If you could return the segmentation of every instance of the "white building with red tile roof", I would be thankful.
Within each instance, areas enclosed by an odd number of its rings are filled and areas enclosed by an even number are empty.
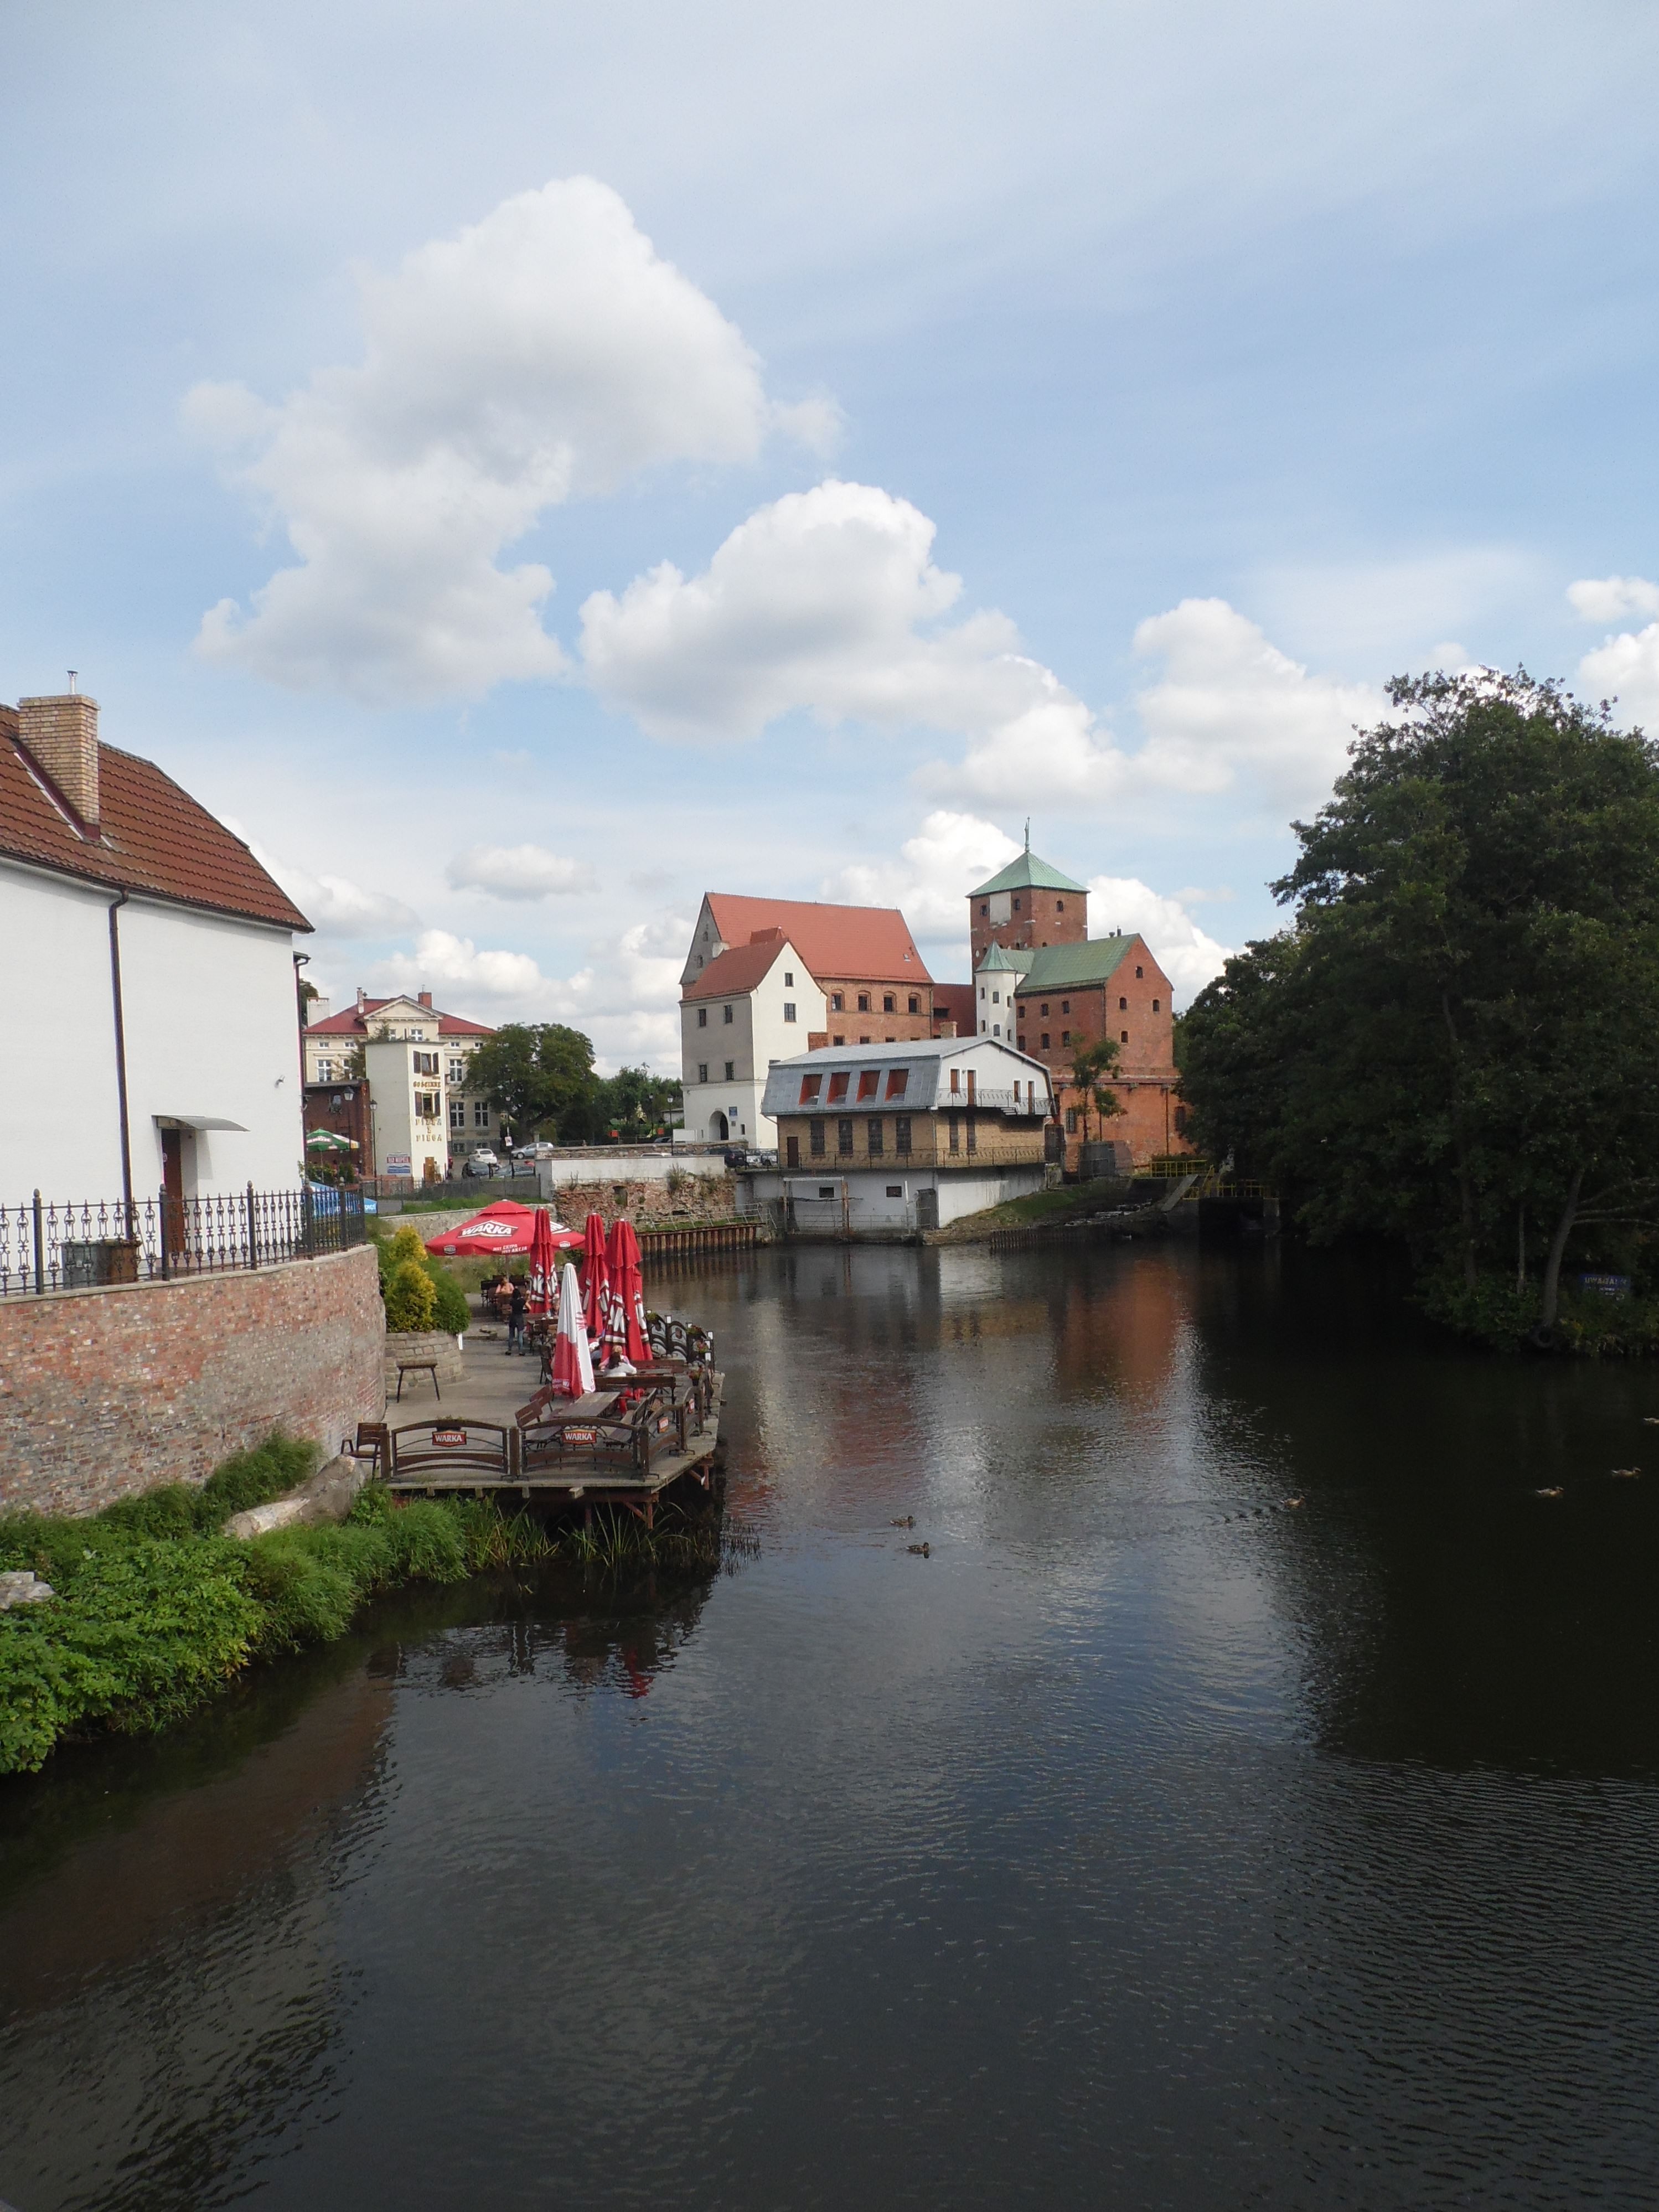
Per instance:
[[[464,1166],[467,1155],[481,1148],[494,1150],[502,1140],[502,1123],[486,1097],[468,1087],[468,1070],[473,1051],[495,1031],[485,1024],[434,1008],[432,991],[374,998],[359,988],[355,1004],[337,1013],[314,1000],[304,1039],[307,1083],[320,1086],[348,1080],[360,1065],[369,1080],[373,1159],[363,1165],[377,1175],[425,1181]]]
[[[0,1094],[0,1200],[14,1204],[37,1188],[50,1200],[147,1200],[164,1188],[184,1196],[294,1188],[301,1179],[304,1140],[294,938],[312,927],[246,846],[154,764],[102,741],[96,701],[74,691],[0,708],[0,1022],[18,1061]]]
[[[681,981],[684,1141],[740,1141],[769,1148],[776,1144],[775,1125],[761,1109],[769,1062],[816,1047],[926,1039],[935,1034],[934,985],[900,910],[710,892],[702,900]]]

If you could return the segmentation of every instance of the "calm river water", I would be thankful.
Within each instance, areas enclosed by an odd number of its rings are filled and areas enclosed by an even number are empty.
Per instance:
[[[22,2212],[648,2208],[1407,2208],[1659,2204],[1659,1372],[1470,1358],[1418,1331],[1364,1273],[1293,1253],[1116,1249],[1054,1254],[799,1249],[673,1281],[676,1303],[714,1323],[728,1382],[732,1516],[755,1540],[724,1574],[693,1589],[620,1594],[526,1582],[400,1601],[350,1643],[278,1668],[166,1740],[81,1748],[0,1792],[0,2193]]]

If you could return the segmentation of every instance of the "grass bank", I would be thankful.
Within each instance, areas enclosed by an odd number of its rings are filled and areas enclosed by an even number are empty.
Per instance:
[[[315,1468],[315,1448],[274,1436],[258,1450],[227,1461],[202,1487],[166,1485],[85,1517],[14,1515],[0,1518],[0,1569],[30,1569],[50,1583],[57,1596],[0,1614],[0,1773],[38,1770],[60,1740],[103,1728],[133,1732],[161,1728],[189,1711],[252,1663],[342,1636],[369,1598],[406,1583],[451,1583],[489,1569],[563,1559],[590,1571],[618,1572],[636,1566],[706,1573],[719,1567],[727,1547],[715,1516],[661,1516],[654,1533],[634,1524],[555,1530],[528,1514],[503,1513],[493,1502],[446,1498],[398,1504],[373,1485],[361,1492],[343,1524],[291,1527],[244,1542],[217,1533],[228,1515],[284,1494]]]
[[[1085,1214],[1122,1201],[1130,1187],[1126,1179],[1107,1178],[1039,1192],[963,1217],[938,1231],[926,1232],[924,1242],[931,1245],[974,1242],[998,1231],[1062,1221],[1073,1215]]]

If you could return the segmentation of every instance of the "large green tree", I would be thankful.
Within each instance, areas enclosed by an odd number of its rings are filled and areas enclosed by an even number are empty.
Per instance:
[[[596,1088],[592,1042],[583,1033],[556,1024],[508,1024],[479,1046],[471,1057],[466,1075],[467,1090],[483,1092],[520,1139],[534,1134],[566,1135],[569,1127],[583,1124]]]
[[[1651,1222],[1659,1213],[1659,758],[1648,739],[1522,674],[1398,680],[1389,689],[1396,717],[1359,736],[1331,800],[1311,824],[1294,823],[1301,856],[1273,891],[1295,914],[1286,933],[1249,946],[1198,1000],[1183,1024],[1182,1082],[1203,1146],[1279,1182],[1317,1238],[1356,1227],[1392,1233],[1472,1292],[1484,1269],[1516,1266],[1532,1223],[1543,1324],[1555,1321],[1563,1259],[1576,1232],[1593,1225]]]

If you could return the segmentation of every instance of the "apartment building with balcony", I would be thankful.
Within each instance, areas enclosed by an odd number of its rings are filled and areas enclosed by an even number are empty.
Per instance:
[[[795,1233],[890,1237],[917,1233],[1044,1187],[1053,1097],[1047,1069],[1004,1041],[971,1036],[863,1047],[829,1047],[778,1063],[769,1073],[763,1107],[780,1134],[778,1173],[742,1177],[745,1206],[781,1200],[787,1227]]]
[[[313,1000],[303,1042],[307,1090],[349,1084],[359,1069],[368,1082],[373,1157],[358,1160],[362,1172],[422,1181],[460,1170],[468,1154],[483,1146],[495,1150],[502,1139],[501,1118],[468,1079],[472,1053],[495,1032],[486,1025],[435,1008],[431,990],[376,999],[359,988],[355,1004],[335,1014],[325,1000]]]

